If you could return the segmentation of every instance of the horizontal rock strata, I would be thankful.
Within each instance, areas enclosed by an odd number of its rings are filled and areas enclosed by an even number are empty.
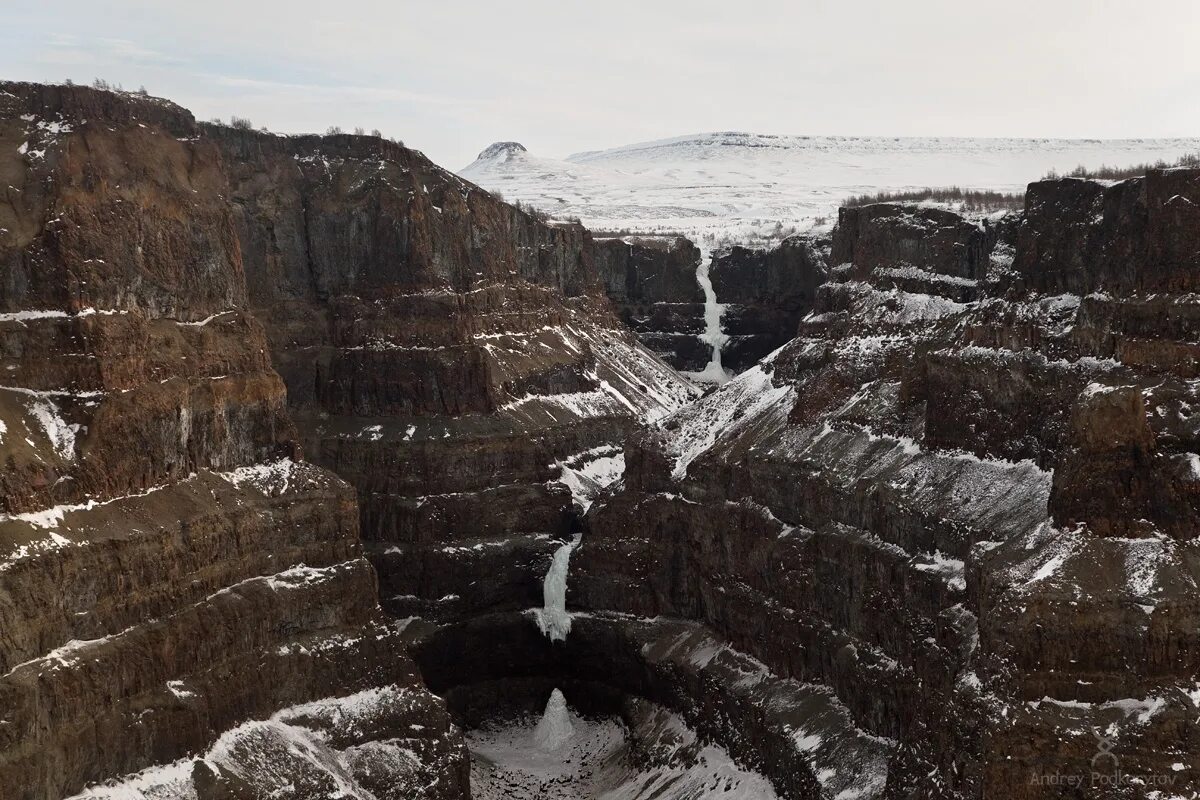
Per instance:
[[[1034,184],[1025,214],[978,222],[933,209],[892,205],[843,210],[831,249],[830,274],[795,339],[724,387],[630,440],[623,490],[592,505],[583,545],[573,557],[570,602],[580,608],[695,619],[781,676],[830,688],[862,731],[893,741],[886,781],[865,796],[1074,797],[1062,775],[1077,775],[1091,796],[1140,797],[1194,790],[1197,764],[1195,510],[1200,473],[1189,468],[1198,447],[1190,421],[1188,257],[1200,244],[1184,206],[1200,184],[1200,171],[1174,170],[1107,186],[1070,180]],[[1102,731],[1129,780],[1112,790],[1093,785],[1096,731]]]
[[[515,209],[396,143],[365,136],[284,136],[196,123],[187,111],[157,99],[81,88],[0,83],[0,368],[0,786],[20,800],[85,796],[221,799],[266,797],[453,798],[469,796],[469,758],[461,731],[501,709],[537,710],[555,686],[579,709],[621,715],[645,698],[670,709],[790,798],[1187,798],[1200,768],[1199,425],[1194,417],[1200,304],[1193,283],[1200,242],[1200,170],[1165,170],[1113,184],[1067,179],[1033,183],[1023,212],[977,219],[926,206],[880,204],[842,210],[831,240],[792,238],[773,251],[719,253],[710,273],[724,316],[733,381],[703,396],[672,369],[707,364],[697,248],[682,239],[607,239]],[[554,642],[537,625],[551,555],[579,533],[566,582],[572,630]]]
[[[722,364],[735,372],[743,371],[794,337],[800,320],[814,307],[818,287],[826,281],[829,242],[817,236],[795,236],[785,240],[777,247],[767,250],[756,250],[735,246],[714,256],[711,275],[716,297],[723,307],[722,329],[728,338],[722,352]]]
[[[662,238],[628,236],[619,238],[597,238],[594,243],[593,258],[607,294],[617,308],[623,323],[637,334],[639,340],[672,366],[679,370],[700,371],[709,362],[711,348],[700,338],[705,331],[704,295],[695,275],[703,254],[693,243],[682,237]]]
[[[74,87],[1,84],[0,169],[8,189],[0,211],[0,336],[5,385],[0,388],[0,447],[5,457],[0,533],[0,786],[18,800],[60,798],[92,784],[171,762],[168,780],[193,785],[195,798],[251,797],[243,781],[257,757],[239,744],[208,760],[196,760],[225,731],[319,699],[365,692],[404,695],[407,705],[392,720],[426,724],[411,746],[428,757],[405,767],[386,751],[346,764],[350,781],[392,779],[398,797],[457,797],[466,791],[467,757],[441,703],[426,691],[393,623],[378,608],[375,571],[362,555],[354,490],[329,472],[299,459],[299,436],[286,408],[285,384],[272,368],[267,333],[247,308],[249,295],[222,153],[184,110],[162,101]],[[311,741],[335,748],[349,735],[306,723]],[[257,776],[263,792],[286,786],[287,774]],[[361,734],[360,744],[396,736],[393,725]]]
[[[366,551],[379,571],[384,608],[399,616],[452,617],[538,603],[549,557],[572,528],[576,501],[564,472],[606,455],[634,423],[662,416],[692,398],[694,389],[623,330],[605,299],[591,236],[579,226],[547,224],[440,169],[416,152],[370,136],[286,137],[213,127],[208,130],[225,156],[252,310],[266,327],[274,361],[287,384],[289,403],[310,456],[352,483],[358,493]]]

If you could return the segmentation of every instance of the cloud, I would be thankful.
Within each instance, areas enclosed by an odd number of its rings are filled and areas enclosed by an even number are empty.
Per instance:
[[[1093,0],[1011,0],[998,6],[946,0],[863,0],[854,4],[833,0],[610,0],[602,6],[553,0],[450,0],[342,0],[333,8],[322,0],[207,0],[203,6],[135,0],[57,0],[56,4],[25,3],[8,10],[0,36],[0,74],[34,80],[106,78],[171,98],[204,117],[238,114],[283,131],[322,130],[329,125],[377,127],[416,146],[448,166],[461,166],[493,140],[519,139],[534,151],[551,157],[665,136],[730,129],[799,134],[1114,137],[1193,135],[1200,130],[1200,61],[1194,57],[1194,32],[1200,28],[1200,4],[1187,0],[1145,0],[1138,4],[1095,4]]]
[[[47,37],[45,49],[40,53],[39,61],[53,65],[105,65],[126,64],[142,66],[175,66],[187,64],[186,59],[141,45],[127,39],[101,37],[90,39],[70,34],[54,33]]]
[[[447,107],[460,106],[461,102],[448,97],[413,92],[397,88],[371,86],[331,85],[286,82],[222,75],[199,74],[198,77],[210,80],[221,86],[263,94],[299,97],[309,101],[325,102],[340,101],[359,103],[415,103]]]

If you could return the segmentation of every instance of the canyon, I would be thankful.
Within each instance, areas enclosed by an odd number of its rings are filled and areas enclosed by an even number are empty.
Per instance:
[[[80,87],[0,82],[0,300],[0,449],[5,459],[0,527],[0,784],[13,799],[510,798],[1187,798],[1200,792],[1200,415],[1200,169],[1163,169],[1117,183],[1067,178],[1030,183],[1023,210],[982,216],[895,202],[840,208],[835,225],[787,237],[765,249],[587,227],[514,205],[391,140],[354,134],[288,136],[210,123],[161,98]]]

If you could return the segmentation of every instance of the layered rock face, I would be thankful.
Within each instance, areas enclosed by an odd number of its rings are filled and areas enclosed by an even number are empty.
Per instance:
[[[202,125],[167,102],[79,88],[0,84],[0,239],[3,384],[0,388],[0,787],[21,800],[57,798],[141,771],[86,795],[95,798],[456,798],[470,795],[462,724],[482,723],[501,706],[536,711],[556,686],[576,708],[621,716],[634,731],[643,697],[672,710],[790,798],[1189,797],[1198,786],[1200,423],[1195,419],[1200,170],[1170,170],[1109,186],[1070,179],[1033,184],[1024,214],[969,220],[939,209],[883,205],[843,210],[831,243],[799,238],[768,254],[734,250],[712,265],[734,366],[779,346],[724,387],[702,398],[650,349],[685,366],[697,316],[697,250],[684,241],[594,240],[578,225],[548,224],[435,167],[418,153],[370,136],[288,137]],[[544,636],[543,579],[557,550],[573,614],[565,641]]]
[[[538,605],[551,554],[572,531],[576,509],[601,484],[620,473],[620,446],[627,429],[675,410],[694,396],[694,389],[621,327],[604,296],[590,235],[578,225],[549,225],[429,163],[421,154],[370,136],[286,137],[220,128],[207,129],[224,156],[252,309],[266,327],[274,360],[287,385],[289,401],[309,457],[348,480],[357,490],[366,549],[380,574],[382,605],[395,615],[445,619]]]
[[[693,243],[682,237],[646,237],[628,236],[620,238],[597,238],[594,243],[593,258],[607,294],[616,307],[624,324],[636,333],[640,341],[677,370],[701,371],[710,359],[710,347],[700,338],[705,329],[704,308],[705,297],[695,275],[703,254]]]
[[[744,371],[771,352],[794,338],[800,321],[815,305],[817,289],[827,280],[829,241],[818,236],[795,236],[784,240],[778,247],[767,250],[755,250],[736,246],[714,256],[711,271],[711,277],[716,296],[723,307],[722,328],[728,339],[722,350],[723,365],[735,372]]]
[[[794,236],[770,250],[756,250],[738,246],[707,254],[683,237],[628,236],[595,239],[594,259],[606,291],[627,327],[635,332],[639,340],[677,370],[701,372],[711,359],[711,344],[705,340],[705,296],[695,274],[702,258],[710,259],[710,277],[720,312],[720,326],[724,335],[722,366],[739,373],[795,336],[799,322],[813,307],[817,288],[826,280],[830,241],[818,236]]]
[[[466,791],[467,756],[441,702],[425,690],[395,626],[378,608],[375,573],[362,555],[354,490],[335,475],[299,459],[298,439],[262,325],[247,310],[247,287],[221,152],[184,110],[163,101],[70,87],[0,84],[0,182],[7,186],[0,210],[0,321],[4,383],[0,390],[0,448],[4,456],[0,522],[0,782],[5,797],[32,800],[62,798],[98,781],[173,762],[138,779],[150,796],[212,798],[261,796],[286,789],[326,797],[345,784],[371,789],[377,797],[457,797]],[[268,756],[278,771],[259,768]]]
[[[189,113],[164,101],[79,88],[5,84],[0,115],[9,203],[0,213],[7,389],[0,390],[4,440],[4,631],[0,776],[24,798],[60,797],[97,782],[146,771],[88,796],[248,797],[285,791],[289,796],[456,797],[468,794],[466,751],[441,702],[427,692],[385,607],[397,616],[457,619],[538,604],[548,562],[593,494],[622,471],[620,443],[632,425],[658,419],[694,397],[697,391],[623,329],[605,297],[590,235],[577,225],[549,225],[452,176],[409,149],[368,136],[284,137],[196,124]],[[300,459],[302,450],[352,483]],[[380,577],[362,554],[360,524]]]
[[[822,698],[828,711],[809,720],[774,719],[774,740],[792,748],[791,760],[767,749],[759,763],[784,796],[835,795],[850,785],[862,797],[1190,797],[1198,784],[1196,507],[1200,457],[1192,411],[1191,260],[1200,249],[1199,171],[1173,170],[1109,186],[1065,180],[1033,185],[1025,214],[984,221],[924,208],[883,206],[843,209],[832,245],[830,275],[796,338],[726,386],[634,437],[627,449],[624,487],[594,503],[572,568],[570,604],[602,615],[691,618],[780,678],[790,678]],[[786,780],[804,764],[809,789]],[[704,650],[686,660],[708,664]]]

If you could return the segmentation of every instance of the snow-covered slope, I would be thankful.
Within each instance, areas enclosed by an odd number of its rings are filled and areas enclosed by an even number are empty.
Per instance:
[[[698,800],[714,796],[729,800],[775,800],[778,796],[767,779],[738,765],[721,746],[702,741],[680,716],[644,700],[632,703],[630,724],[611,717],[582,718],[567,706],[561,693],[556,689],[540,721],[526,718],[471,731],[468,740],[472,752],[471,783],[473,796],[481,800],[576,800],[589,797],[598,800]]]
[[[1063,172],[1078,166],[1129,165],[1200,151],[1200,139],[1083,140],[773,136],[727,132],[687,136],[577,154],[561,160],[535,156],[514,141],[494,144],[458,174],[513,201],[527,202],[558,217],[577,216],[591,229],[642,232],[676,231],[714,245],[729,241],[752,242],[807,228],[820,218],[833,222],[839,202],[847,196],[884,190],[950,185],[1017,192],[1052,169]]]

